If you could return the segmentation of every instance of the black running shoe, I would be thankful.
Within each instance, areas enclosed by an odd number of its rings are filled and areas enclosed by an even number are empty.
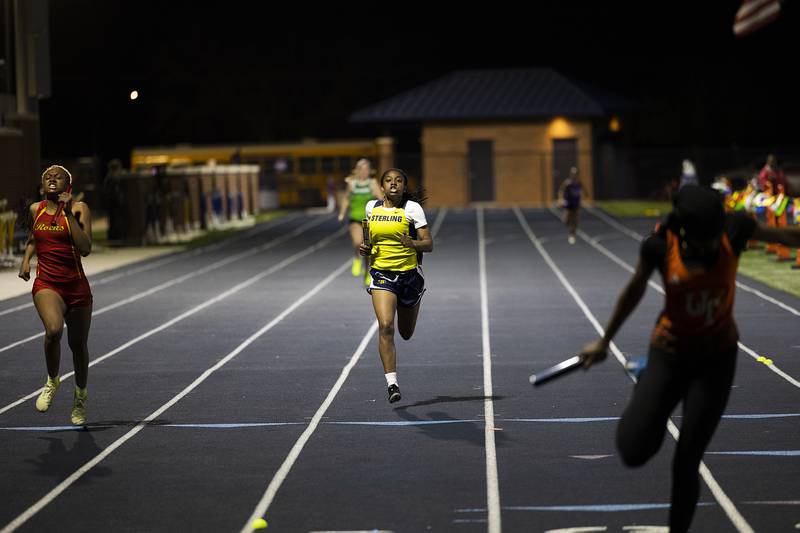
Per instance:
[[[388,387],[388,399],[389,403],[395,403],[401,399],[401,395],[400,390],[398,385],[394,384]]]

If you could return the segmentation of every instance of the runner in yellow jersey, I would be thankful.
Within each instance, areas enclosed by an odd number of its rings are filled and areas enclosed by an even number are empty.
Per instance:
[[[369,271],[371,281],[368,288],[379,325],[379,351],[388,387],[388,401],[393,404],[401,399],[396,368],[396,349],[394,341],[395,315],[397,316],[397,328],[403,339],[408,340],[413,334],[416,325],[421,299],[425,289],[421,266],[422,252],[432,252],[433,242],[421,203],[423,199],[421,190],[414,193],[407,191],[408,179],[403,170],[392,168],[384,172],[379,181],[380,190],[384,199],[370,201],[366,208],[370,239],[369,245],[362,243],[359,248],[361,255],[368,257],[371,267]]]

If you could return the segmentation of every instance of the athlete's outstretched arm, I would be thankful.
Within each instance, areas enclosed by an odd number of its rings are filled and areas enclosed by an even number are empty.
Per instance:
[[[33,226],[33,222],[35,219],[38,204],[32,204],[29,208],[29,214],[31,222],[31,228],[25,248],[18,276],[25,281],[30,280],[30,261],[35,251],[35,246]]]
[[[350,205],[350,196],[352,192],[352,182],[350,177],[345,179],[346,183],[346,190],[342,197],[341,203],[338,216],[338,221],[341,222],[344,220],[346,214],[349,209]]]
[[[752,238],[756,240],[779,243],[791,247],[800,247],[800,226],[772,227],[759,222],[753,231]]]
[[[587,367],[606,358],[608,347],[615,334],[633,311],[640,301],[646,289],[648,281],[655,267],[647,262],[640,258],[632,277],[619,296],[617,303],[602,338],[586,345],[579,354]]]
[[[565,179],[559,186],[556,198],[561,201],[564,197],[564,192],[566,188],[567,184],[567,180]]]

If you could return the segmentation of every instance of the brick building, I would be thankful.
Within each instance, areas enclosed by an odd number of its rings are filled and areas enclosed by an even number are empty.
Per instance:
[[[620,128],[620,119],[614,112],[626,105],[622,99],[571,80],[551,68],[535,69],[473,70],[456,72],[353,113],[350,121],[384,126],[405,123],[418,123],[421,129],[421,177],[428,193],[430,206],[460,206],[476,202],[487,202],[499,205],[526,204],[536,205],[551,201],[572,165],[579,167],[586,192],[591,199],[598,187],[605,187],[597,175],[602,164],[597,156],[599,145],[608,146]]]

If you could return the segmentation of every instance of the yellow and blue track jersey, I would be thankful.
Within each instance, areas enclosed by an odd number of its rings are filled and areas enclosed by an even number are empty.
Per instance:
[[[372,248],[371,254],[372,258],[371,266],[378,270],[406,271],[416,268],[421,261],[416,250],[403,246],[399,236],[405,234],[415,239],[419,228],[426,227],[427,223],[424,212],[419,203],[409,200],[399,207],[386,208],[381,200],[373,200],[368,203],[366,209],[366,215],[369,222],[369,231]]]

